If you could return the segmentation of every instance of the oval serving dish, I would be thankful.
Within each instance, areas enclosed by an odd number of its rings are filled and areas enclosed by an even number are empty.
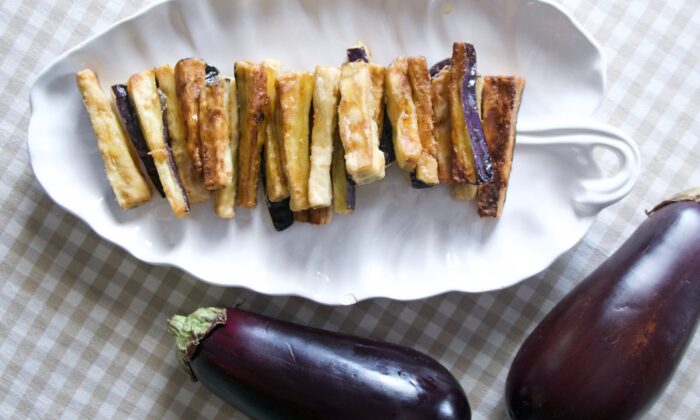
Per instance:
[[[348,304],[371,297],[414,299],[449,291],[481,292],[508,287],[539,272],[582,238],[599,211],[627,195],[639,173],[637,146],[623,133],[589,118],[604,95],[605,67],[600,48],[567,13],[545,0],[437,1],[208,0],[160,2],[117,24],[63,54],[39,76],[31,91],[32,113],[27,141],[32,165],[39,182],[59,205],[81,218],[100,235],[148,263],[174,265],[211,284],[246,287],[267,294],[295,294],[327,304]],[[229,75],[235,59],[279,59],[290,70],[312,69],[317,64],[338,65],[344,60],[345,48],[361,39],[372,49],[374,61],[385,65],[398,55],[424,55],[431,64],[451,54],[452,41],[468,41],[476,46],[481,74],[517,74],[527,80],[519,117],[517,143],[505,211],[499,220],[478,219],[473,203],[453,200],[445,186],[416,191],[398,168],[389,167],[384,181],[357,188],[357,209],[352,216],[335,215],[331,225],[317,227],[298,223],[280,234],[273,229],[263,202],[254,210],[238,208],[233,222],[216,218],[209,203],[195,206],[188,220],[176,220],[165,200],[155,199],[144,206],[125,212],[118,208],[104,173],[90,124],[74,81],[76,71],[89,66],[99,74],[103,88],[126,79],[133,73],[190,56],[202,57]],[[605,177],[593,156],[593,148],[609,148],[621,161],[614,175]]]

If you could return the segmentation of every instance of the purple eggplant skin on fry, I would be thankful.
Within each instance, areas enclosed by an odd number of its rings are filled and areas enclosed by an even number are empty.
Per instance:
[[[493,165],[482,128],[476,92],[477,66],[476,50],[472,44],[456,42],[453,45],[453,54],[451,60],[450,96],[453,154],[453,182],[457,183],[480,184],[487,184],[493,181]]]
[[[470,419],[471,414],[467,399],[458,382],[441,364],[424,354],[405,347],[336,333],[285,322],[237,309],[203,308],[188,316],[174,316],[169,322],[171,332],[176,336],[179,358],[192,377],[221,398],[254,418],[267,419],[398,419]]]
[[[435,76],[443,69],[448,66],[452,66],[452,58],[448,57],[434,64],[429,70],[429,74],[431,78]]]
[[[290,208],[290,198],[287,197],[279,201],[271,202],[267,193],[264,194],[264,195],[271,220],[276,231],[280,232],[290,227],[294,222],[294,215]],[[267,186],[266,171],[261,169],[260,174],[263,186],[263,191],[267,191]],[[261,168],[265,168],[265,154],[261,152]]]
[[[663,390],[675,371],[693,335],[700,315],[700,188],[660,204],[617,251],[554,307],[524,342],[513,362],[506,382],[506,401],[511,419],[629,419],[640,415],[648,409]]]
[[[133,106],[130,102],[126,85],[122,84],[116,84],[111,87],[114,97],[119,116],[125,128],[129,138],[134,146],[142,162],[151,181],[161,197],[165,197],[163,186],[158,174],[153,158],[150,154]]]

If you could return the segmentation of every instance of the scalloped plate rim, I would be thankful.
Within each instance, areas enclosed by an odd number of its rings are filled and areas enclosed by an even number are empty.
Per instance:
[[[421,293],[410,293],[400,297],[369,293],[358,298],[353,294],[349,294],[353,301],[340,299],[318,299],[306,293],[298,287],[292,287],[284,291],[278,288],[254,287],[239,282],[229,283],[201,277],[182,265],[162,259],[154,258],[133,249],[116,237],[109,237],[99,223],[92,224],[87,216],[73,208],[58,195],[46,188],[40,179],[35,162],[32,156],[31,128],[37,124],[34,114],[35,91],[40,82],[63,60],[107,33],[124,24],[139,18],[156,8],[179,0],[157,0],[129,16],[119,20],[94,34],[59,55],[38,74],[32,82],[29,94],[30,106],[30,119],[27,132],[27,147],[31,168],[44,191],[53,201],[70,214],[82,221],[103,239],[119,247],[135,258],[148,264],[178,269],[207,284],[220,287],[236,287],[275,297],[299,297],[311,300],[324,305],[350,305],[371,299],[390,299],[405,302],[429,298],[455,292],[472,294],[487,293],[511,288],[541,273],[562,255],[572,249],[586,234],[590,230],[597,215],[589,217],[588,225],[581,236],[567,242],[566,246],[560,247],[560,252],[540,266],[533,267],[532,273],[506,286],[484,291],[471,291],[458,288],[451,288],[427,294]],[[602,94],[594,108],[592,114],[599,108],[607,88],[607,59],[601,46],[575,18],[565,8],[551,0],[530,0],[535,2],[547,5],[557,10],[595,50],[600,58],[601,70],[598,75],[602,86]],[[295,283],[288,283],[291,287]]]

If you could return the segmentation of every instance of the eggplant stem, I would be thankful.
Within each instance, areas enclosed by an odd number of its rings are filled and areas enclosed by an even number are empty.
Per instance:
[[[659,210],[667,205],[677,202],[690,201],[696,202],[700,202],[700,187],[696,187],[689,190],[679,193],[668,199],[663,201],[655,206],[652,210],[646,212],[647,216],[651,216],[655,212]]]
[[[193,381],[197,380],[190,366],[190,362],[195,353],[200,342],[215,328],[219,325],[225,324],[227,319],[227,312],[225,308],[209,307],[199,309],[187,316],[179,315],[175,315],[168,320],[168,331],[175,337],[176,341],[177,350],[176,354],[181,366],[190,376]]]

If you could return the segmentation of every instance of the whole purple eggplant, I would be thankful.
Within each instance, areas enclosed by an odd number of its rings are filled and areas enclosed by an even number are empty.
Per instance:
[[[458,382],[441,364],[424,354],[404,347],[297,325],[236,309],[203,308],[188,316],[174,316],[169,322],[171,332],[176,336],[179,358],[193,378],[227,402],[254,418],[267,419],[358,419],[365,418],[388,419],[471,419],[470,408],[466,397]]]
[[[527,338],[514,360],[506,382],[506,400],[510,416],[515,419],[627,419],[636,417],[648,409],[665,387],[676,369],[692,336],[700,315],[700,189],[662,203],[653,210],[649,217],[615,253],[562,300],[554,308]]]

